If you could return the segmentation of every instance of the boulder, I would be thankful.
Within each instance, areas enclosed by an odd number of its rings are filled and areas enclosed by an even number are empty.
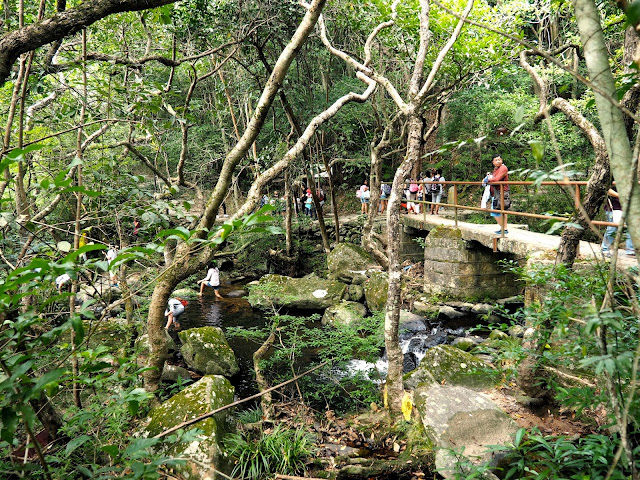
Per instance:
[[[209,326],[185,330],[178,333],[180,339],[182,344],[181,352],[185,361],[191,368],[208,375],[217,375],[232,376],[239,371],[238,363],[233,351],[228,344],[225,336],[221,329],[217,327]]]
[[[150,411],[147,425],[142,432],[145,437],[152,437],[187,420],[192,419],[232,403],[234,396],[234,389],[227,379],[221,376],[206,376]],[[187,458],[186,464],[175,466],[182,478],[193,480],[214,480],[216,469],[229,474],[231,465],[224,452],[222,444],[224,436],[232,430],[231,412],[226,410],[193,424],[185,429],[197,428],[204,431],[197,439],[188,443],[180,443],[163,447],[167,455]]]
[[[162,372],[161,379],[162,382],[173,383],[178,383],[179,379],[186,380],[191,380],[191,375],[188,370],[182,367],[174,365],[165,364]]]
[[[135,349],[137,356],[137,362],[138,366],[143,367],[147,365],[147,360],[150,348],[148,334],[143,334],[135,340]],[[175,342],[171,337],[167,331],[163,329],[165,333],[165,337],[167,342],[168,348],[168,352],[176,351],[177,349]]]
[[[361,302],[364,298],[364,289],[362,285],[351,284],[347,286],[347,299],[354,302]]]
[[[424,301],[415,301],[412,305],[412,313],[423,316],[436,317],[439,311],[440,306],[430,304]]]
[[[444,305],[439,308],[439,318],[444,320],[448,320],[460,318],[465,316],[465,314],[452,307],[447,305]]]
[[[347,301],[343,300],[341,303],[331,306],[326,309],[322,319],[322,324],[331,324],[329,325],[341,324],[346,325],[358,323],[367,313],[366,307],[360,303]]]
[[[367,278],[366,272],[369,268],[376,267],[376,263],[370,255],[360,246],[350,243],[343,242],[338,244],[327,256],[328,274],[329,278],[336,279],[346,283],[362,284]]]
[[[438,345],[428,350],[416,370],[404,380],[405,388],[411,390],[423,383],[432,383],[454,385],[460,385],[467,388],[481,390],[495,386],[495,377],[486,371],[492,368],[474,356],[455,347],[448,345]]]
[[[195,299],[198,295],[200,290],[196,290],[192,288],[186,287],[188,288],[181,288],[173,291],[171,295],[173,297],[178,297],[188,299]]]
[[[495,468],[505,454],[487,453],[490,445],[503,445],[512,441],[518,428],[511,418],[484,394],[460,386],[433,384],[419,385],[414,392],[414,403],[422,421],[427,439],[436,449],[436,467],[439,474],[446,478],[464,478],[466,465],[470,462],[475,465],[488,465]]]
[[[257,284],[251,286],[248,300],[252,307],[262,308],[283,307],[305,310],[323,310],[332,305],[338,304],[344,298],[346,291],[346,285],[336,280],[326,280],[318,277],[314,274],[301,278],[294,278],[273,274],[263,276]]]
[[[385,272],[374,272],[371,276],[364,284],[365,297],[368,308],[372,311],[383,311],[386,305],[388,289],[388,274]]]
[[[231,298],[241,298],[247,296],[248,292],[246,290],[242,289],[236,289],[226,293],[225,296]]]

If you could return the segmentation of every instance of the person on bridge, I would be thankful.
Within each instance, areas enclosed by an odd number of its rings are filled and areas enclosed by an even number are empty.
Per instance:
[[[493,157],[492,161],[494,168],[493,172],[489,177],[489,182],[508,181],[508,168],[504,165],[503,160],[499,154]],[[501,213],[491,212],[491,214],[496,220],[501,229],[495,232],[497,235],[508,233],[507,226],[507,214],[502,215]],[[492,209],[497,210],[501,210],[501,203],[500,186],[496,185],[491,185]],[[509,210],[511,203],[510,198],[509,187],[508,185],[504,185],[504,210]]]
[[[432,183],[431,186],[432,199],[431,210],[431,214],[439,215],[440,204],[444,190],[443,185],[441,184]],[[433,178],[433,182],[445,182],[445,179],[442,175],[442,169],[437,169],[435,173]]]
[[[608,196],[605,202],[604,208],[607,221],[613,223],[620,223],[622,216],[622,207],[619,200],[619,195],[614,185],[608,192]],[[618,227],[612,226],[607,226],[603,238],[601,248],[602,252],[605,257],[610,257],[611,255],[610,249],[615,239],[615,235],[617,231]],[[635,256],[635,252],[628,230],[625,229],[625,253],[629,256]]]

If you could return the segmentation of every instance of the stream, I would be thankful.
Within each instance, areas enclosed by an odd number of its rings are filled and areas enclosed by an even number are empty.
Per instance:
[[[224,332],[229,327],[263,327],[266,319],[260,310],[254,310],[243,295],[245,285],[221,285],[220,291],[224,298],[216,300],[212,289],[205,289],[204,295],[190,300],[180,318],[181,328],[186,329],[207,326],[220,327]],[[413,314],[400,325],[400,343],[404,358],[404,373],[408,372],[416,368],[424,357],[428,349],[441,344],[451,344],[457,337],[466,337],[470,328],[482,323],[480,316],[470,313],[461,318],[442,320],[429,320]],[[239,373],[230,379],[236,390],[237,398],[244,398],[258,393],[253,374],[253,361],[252,356],[259,344],[236,336],[228,336],[228,343],[235,353],[240,369]],[[385,352],[377,362],[372,363],[354,359],[349,365],[349,371],[334,372],[335,376],[342,377],[360,372],[370,375],[371,380],[380,384],[386,375],[387,361]],[[180,344],[176,334],[172,329],[171,336]]]

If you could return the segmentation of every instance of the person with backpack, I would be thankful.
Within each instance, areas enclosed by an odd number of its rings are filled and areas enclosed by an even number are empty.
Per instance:
[[[438,169],[435,174],[433,178],[433,182],[439,182],[437,183],[432,183],[431,186],[432,201],[430,214],[434,214],[437,215],[439,211],[442,195],[444,190],[442,182],[446,181],[442,174],[442,170]]]
[[[380,204],[380,213],[384,213],[387,207],[388,203],[388,199],[391,193],[391,185],[388,183],[382,183],[381,185]]]
[[[185,311],[185,308],[187,301],[175,298],[170,298],[168,301],[168,305],[166,310],[164,314],[168,319],[165,329],[168,330],[172,323],[174,325],[176,330],[180,329],[180,324],[178,320],[179,316]]]
[[[424,187],[424,201],[429,203],[425,205],[425,213],[427,208],[431,209],[432,195],[432,184],[427,182],[433,182],[434,174],[432,170],[428,168],[425,178],[423,178],[423,182],[425,182]]]
[[[207,275],[204,279],[198,281],[200,284],[200,291],[199,295],[202,296],[205,285],[214,288],[215,298],[223,298],[219,292],[220,286],[219,270],[215,261],[212,261],[208,270]]]

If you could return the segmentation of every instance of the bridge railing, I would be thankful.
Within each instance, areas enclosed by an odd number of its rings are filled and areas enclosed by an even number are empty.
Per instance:
[[[580,187],[587,185],[588,181],[544,181],[540,182],[528,181],[506,181],[490,182],[489,185],[500,189],[500,209],[485,208],[460,204],[458,200],[458,186],[477,186],[484,188],[482,181],[449,181],[439,182],[433,181],[421,182],[406,182],[407,187],[410,183],[421,185],[432,185],[432,184],[452,186],[453,196],[453,203],[438,203],[437,206],[454,208],[454,215],[455,225],[458,226],[458,210],[461,209],[512,215],[532,218],[554,220],[569,222],[571,218],[563,216],[541,214],[526,212],[520,212],[504,208],[504,198],[505,186],[522,185],[526,186],[543,185],[566,187],[574,189],[574,201],[576,210],[580,210],[581,200],[581,196]],[[408,203],[422,204],[424,207],[422,209],[423,217],[426,221],[426,205],[435,205],[435,202],[422,200],[423,201],[406,199]],[[605,221],[591,220],[592,224],[600,226],[619,226],[619,224]]]

